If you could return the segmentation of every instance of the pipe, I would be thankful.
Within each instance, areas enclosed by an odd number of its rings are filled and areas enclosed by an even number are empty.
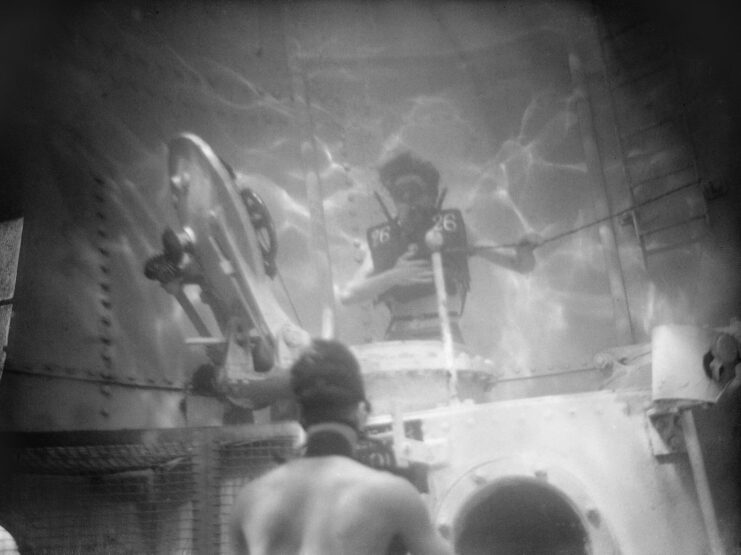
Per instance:
[[[6,355],[6,347],[8,342],[17,275],[21,246],[24,218],[17,219],[0,222],[0,378],[2,376]]]
[[[427,246],[432,252],[431,256],[437,301],[437,307],[441,330],[445,367],[449,374],[448,391],[450,400],[456,400],[458,388],[457,370],[455,366],[453,341],[448,309],[447,296],[441,250],[444,240],[441,232],[433,228],[427,234],[425,238]]]
[[[600,188],[594,198],[594,205],[597,218],[610,213],[605,180],[599,148],[597,140],[582,61],[576,51],[575,45],[570,45],[569,66],[573,85],[575,90],[576,108],[588,173],[591,181]],[[624,344],[635,343],[634,333],[631,322],[626,290],[612,219],[599,226],[599,236],[603,249],[619,339]]]
[[[318,147],[316,140],[315,128],[311,111],[311,103],[308,80],[304,70],[300,66],[300,62],[294,58],[288,60],[291,69],[294,97],[297,101],[302,103],[303,112],[299,116],[299,136],[302,160],[306,182],[308,205],[311,221],[311,243],[315,266],[319,277],[321,308],[321,337],[327,339],[335,337],[335,306],[331,262],[323,204],[322,181],[317,156]]]
[[[707,476],[700,444],[694,419],[691,409],[680,410],[680,418],[686,447],[690,462],[701,511],[709,542],[711,555],[721,555],[725,553],[722,542],[715,510]]]

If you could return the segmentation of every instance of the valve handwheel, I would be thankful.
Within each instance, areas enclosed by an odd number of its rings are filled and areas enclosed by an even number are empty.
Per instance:
[[[251,189],[245,188],[240,191],[240,195],[249,215],[251,223],[255,230],[260,249],[263,259],[264,268],[267,275],[272,278],[276,275],[277,269],[276,263],[277,247],[277,238],[274,223],[270,214],[262,198],[255,192]]]

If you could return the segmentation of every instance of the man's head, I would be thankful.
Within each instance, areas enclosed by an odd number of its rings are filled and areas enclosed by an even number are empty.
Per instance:
[[[391,196],[397,209],[400,223],[410,234],[417,226],[425,226],[429,224],[429,219],[434,211],[438,195],[438,190],[440,175],[438,171],[431,163],[424,160],[407,151],[403,151],[391,158],[381,165],[379,172],[380,180]]]
[[[420,158],[409,151],[402,151],[386,161],[379,167],[379,176],[382,184],[389,192],[395,202],[404,202],[411,204],[418,200],[427,200],[431,198],[433,202],[437,199],[440,176],[439,172],[431,163]]]
[[[359,429],[365,424],[364,419],[368,406],[366,399],[364,386],[359,364],[352,352],[343,344],[335,340],[314,339],[308,348],[304,350],[291,368],[291,389],[300,407],[302,420],[304,427],[325,422],[336,422],[348,424]]]

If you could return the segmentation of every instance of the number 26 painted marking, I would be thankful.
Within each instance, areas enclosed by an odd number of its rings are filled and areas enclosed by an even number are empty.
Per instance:
[[[457,232],[458,227],[457,220],[454,213],[447,213],[443,214],[439,214],[435,215],[434,220],[434,229],[438,231],[445,231],[451,233]]]

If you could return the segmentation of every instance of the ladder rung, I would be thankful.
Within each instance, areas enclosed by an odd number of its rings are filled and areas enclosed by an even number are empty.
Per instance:
[[[671,51],[669,47],[666,43],[653,41],[652,43],[639,43],[639,46],[631,45],[627,47],[620,48],[616,46],[606,53],[605,60],[605,67],[617,76],[621,73],[629,73],[638,69],[659,63],[663,63],[665,58],[671,55]]]
[[[630,187],[633,192],[640,187],[644,187],[648,184],[655,183],[673,175],[688,171],[694,168],[694,164],[689,164],[680,168],[674,169],[652,177],[639,181],[631,182]],[[676,187],[669,191],[665,192],[662,196],[683,190],[688,187],[693,183],[697,183],[699,181],[695,175],[692,179]],[[652,199],[649,199],[644,202],[652,202]]]
[[[624,35],[636,29],[640,28],[649,24],[648,19],[634,19],[634,20],[620,27],[613,29],[608,28],[607,24],[604,25],[604,31],[603,40],[608,41],[615,41]]]
[[[655,234],[659,232],[689,224],[695,221],[701,220],[706,218],[706,214],[699,215],[676,222],[655,228],[647,230],[639,230],[638,235],[642,237]]]
[[[671,70],[673,66],[669,63],[660,63],[659,66],[650,70],[640,74],[636,77],[632,77],[624,80],[612,85],[613,90],[624,87],[634,84],[639,81],[647,78],[657,74],[663,71]]]
[[[655,150],[635,153],[624,157],[626,168],[631,189],[636,189],[665,179],[690,173],[695,180],[696,168],[696,160],[689,144],[680,144]],[[689,181],[685,177],[682,181]]]
[[[644,249],[645,255],[649,256],[672,250],[685,246],[697,243],[704,239],[704,234],[695,238],[685,241],[683,241],[660,247],[653,249]]]
[[[640,161],[656,156],[657,154],[674,151],[687,150],[686,145],[676,145],[676,148],[672,149],[664,149],[640,152],[637,154],[629,155],[625,154],[625,161],[629,164],[633,162]],[[669,170],[665,173],[675,173],[693,165],[688,163],[687,165],[677,168]],[[654,176],[647,178],[643,181],[649,180],[654,178]]]
[[[226,345],[226,341],[224,338],[208,337],[192,337],[185,340],[186,345],[204,345],[208,346],[215,345]]]
[[[625,142],[629,140],[629,139],[638,135],[665,125],[669,123],[677,121],[683,116],[683,112],[676,112],[651,123],[638,127],[620,135],[620,140]]]
[[[693,190],[693,187],[697,187],[696,191],[702,193],[699,185],[700,181],[694,178],[691,180],[676,186],[668,190],[647,198],[640,198],[644,194],[639,194],[634,191],[634,198],[636,203],[637,209],[646,206],[688,190]]]

